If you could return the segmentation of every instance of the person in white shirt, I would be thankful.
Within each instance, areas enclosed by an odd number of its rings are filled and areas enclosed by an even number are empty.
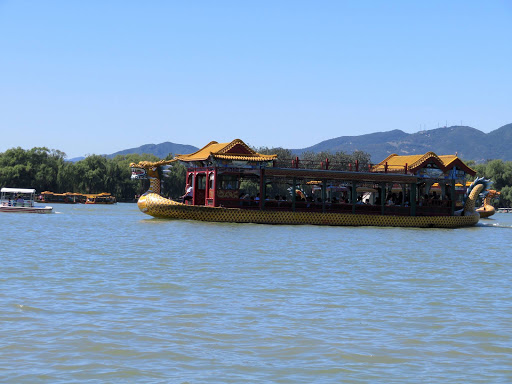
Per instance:
[[[193,188],[191,185],[187,185],[186,189],[186,193],[182,196],[182,202],[184,205],[186,201],[189,200],[191,201],[193,197]]]

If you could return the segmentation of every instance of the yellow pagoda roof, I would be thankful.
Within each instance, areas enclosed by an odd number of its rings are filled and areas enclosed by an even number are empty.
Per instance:
[[[455,155],[442,155],[438,156],[443,162],[446,166],[450,166],[448,165],[455,161],[457,160],[461,160]]]
[[[193,153],[185,155],[177,155],[174,159],[186,162],[197,161],[204,161],[210,158],[210,157],[227,160],[252,161],[270,161],[276,158],[278,155],[266,155],[257,153],[248,146],[240,139],[236,139],[228,143],[219,143],[215,141],[212,141],[202,148]]]
[[[439,160],[437,161],[442,162],[438,156],[433,152],[428,152],[425,154],[400,156],[396,154],[392,154],[375,166],[383,169],[386,163],[388,164],[388,167],[403,167],[408,166],[408,168],[413,168],[417,165],[423,163],[427,160],[432,159]]]
[[[410,155],[400,156],[396,154],[392,154],[378,164],[373,167],[373,171],[379,172],[384,170],[387,162],[388,169],[404,168],[407,164],[408,169],[415,170],[421,168],[427,164],[432,162],[436,164],[444,171],[449,170],[455,166],[474,176],[477,172],[467,166],[462,160],[455,155],[441,155],[439,156],[433,152],[428,152],[421,155]]]

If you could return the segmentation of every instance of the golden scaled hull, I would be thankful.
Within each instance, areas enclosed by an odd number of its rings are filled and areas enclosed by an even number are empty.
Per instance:
[[[280,211],[262,210],[249,210],[234,208],[211,207],[201,206],[190,206],[175,202],[153,193],[142,196],[138,202],[138,206],[141,211],[154,217],[163,218],[193,220],[216,222],[275,224],[300,225],[298,224],[342,226],[378,226],[401,227],[444,228],[455,228],[475,225],[479,219],[479,215],[463,216],[408,216],[372,215],[337,213]]]

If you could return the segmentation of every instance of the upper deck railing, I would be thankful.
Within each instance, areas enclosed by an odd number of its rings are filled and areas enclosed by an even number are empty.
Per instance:
[[[403,166],[388,165],[387,162],[383,164],[376,164],[365,162],[360,162],[357,160],[353,162],[331,162],[328,158],[323,161],[303,160],[297,157],[293,158],[283,158],[281,159],[277,158],[272,161],[273,167],[278,168],[298,169],[319,170],[344,171],[349,172],[383,173],[404,174],[412,174],[408,168],[407,163]],[[211,167],[205,166],[194,166],[195,171],[205,171]],[[228,166],[228,168],[237,168],[237,166]]]
[[[357,160],[353,162],[332,162],[327,159],[323,161],[303,160],[297,157],[289,159],[275,159],[273,162],[273,166],[279,168],[311,169],[318,170],[332,170],[337,171],[360,172],[383,173],[409,174],[410,172],[406,163],[404,166],[392,166],[385,163],[384,165],[374,164],[366,162],[360,162]]]

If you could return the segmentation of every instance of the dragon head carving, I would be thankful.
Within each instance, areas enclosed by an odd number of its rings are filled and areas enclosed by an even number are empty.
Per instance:
[[[138,163],[131,163],[130,166],[132,172],[131,179],[150,179],[150,186],[148,190],[143,194],[145,195],[148,193],[153,193],[160,194],[161,190],[161,186],[162,168],[170,164],[176,160],[163,160],[156,162],[142,161]]]

